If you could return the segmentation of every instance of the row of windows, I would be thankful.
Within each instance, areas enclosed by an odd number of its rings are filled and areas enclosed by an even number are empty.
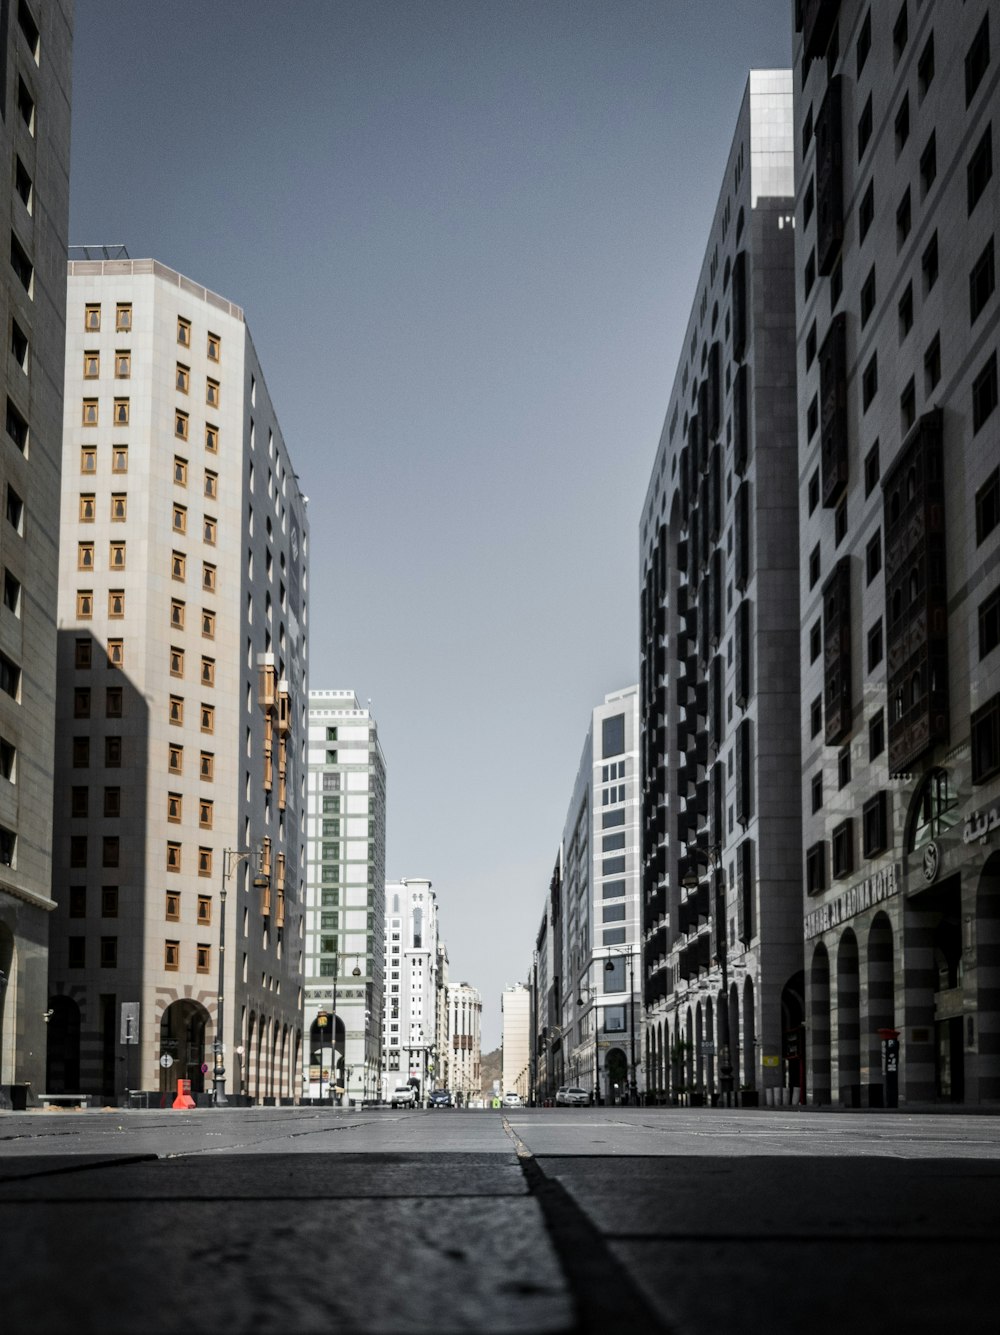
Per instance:
[[[107,735],[103,739],[103,764],[105,768],[120,768],[123,763],[123,737],[116,735]],[[72,766],[76,769],[90,768],[92,761],[92,739],[88,736],[74,736],[72,740]],[[173,775],[182,775],[184,770],[185,747],[180,744],[168,743],[167,771]],[[209,783],[214,780],[214,752],[199,751],[199,778]]]
[[[72,936],[67,939],[67,964],[69,968],[86,968],[86,938],[82,936]],[[99,963],[101,968],[116,968],[118,963],[118,937],[102,936],[99,940]],[[175,940],[167,940],[164,944],[164,968],[168,971],[178,971],[181,964],[181,943]],[[198,943],[195,948],[195,971],[202,974],[210,974],[212,949],[209,943]]]
[[[117,349],[114,355],[114,378],[125,379],[131,378],[132,355],[129,349]],[[96,350],[86,350],[83,355],[83,379],[88,380],[100,379],[100,352]]]
[[[118,302],[115,308],[115,333],[131,332],[133,327],[133,313],[132,302]],[[100,332],[102,325],[102,303],[86,303],[84,310],[84,332]],[[177,324],[177,341],[182,347],[192,347],[192,326],[190,320],[178,315]],[[221,359],[221,336],[210,331],[206,334],[206,354],[209,360],[218,363]]]
[[[182,860],[183,846],[180,841],[167,841],[166,848],[166,871],[173,873],[179,873],[182,869]],[[196,867],[198,876],[207,877],[212,876],[213,864],[213,849],[199,845],[197,852]]]

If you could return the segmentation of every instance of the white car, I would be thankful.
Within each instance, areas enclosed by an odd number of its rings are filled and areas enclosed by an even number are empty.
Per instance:
[[[556,1091],[555,1101],[557,1106],[589,1106],[591,1099],[590,1093],[581,1087],[569,1086],[562,1086]]]
[[[520,1108],[524,1105],[520,1095],[515,1092],[507,1092],[504,1097],[503,1102],[504,1107]]]
[[[395,1087],[391,1094],[390,1101],[391,1108],[404,1107],[417,1107],[417,1090],[411,1085],[401,1085]]]

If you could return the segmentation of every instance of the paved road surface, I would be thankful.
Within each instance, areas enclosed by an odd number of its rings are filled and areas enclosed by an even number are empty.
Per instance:
[[[255,1109],[182,1113],[111,1111],[0,1116],[0,1325],[5,1332],[339,1332],[632,1332],[714,1335],[718,1332],[952,1332],[967,1324],[987,1331],[1000,1327],[995,1277],[1000,1239],[1000,1118],[872,1113],[845,1114],[781,1111],[579,1109],[494,1112]]]

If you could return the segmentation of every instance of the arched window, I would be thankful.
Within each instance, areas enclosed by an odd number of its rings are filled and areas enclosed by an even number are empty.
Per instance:
[[[419,907],[413,910],[413,948],[416,949],[422,948],[422,924],[423,912]]]
[[[908,835],[906,843],[907,851],[913,851],[939,837],[959,820],[958,797],[951,783],[949,773],[943,769],[935,769],[928,774],[913,800],[910,810]]]

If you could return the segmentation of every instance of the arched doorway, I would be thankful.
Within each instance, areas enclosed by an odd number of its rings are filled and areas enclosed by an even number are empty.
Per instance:
[[[703,1013],[700,1000],[695,1008],[694,1063],[695,1068],[694,1087],[700,1096],[704,1094],[705,1085],[704,1074],[704,1050]]]
[[[843,1106],[860,1107],[860,998],[859,959],[857,939],[852,929],[846,929],[842,935],[837,951],[837,1060],[839,1099]]]
[[[830,969],[828,952],[824,944],[819,942],[813,953],[810,974],[811,1083],[812,1102],[817,1105],[828,1104],[831,1100],[831,1046],[830,1023]]]
[[[743,1080],[741,1072],[741,1054],[739,996],[737,985],[734,981],[730,986],[728,1005],[729,1052],[732,1069],[732,1090],[738,1090]]]
[[[628,1075],[627,1060],[623,1050],[616,1047],[607,1052],[605,1060],[605,1085],[607,1093],[607,1102],[617,1104],[626,1102],[628,1094]]]
[[[863,1036],[864,1058],[870,1092],[869,1102],[879,1105],[882,1101],[881,1039],[878,1030],[895,1028],[893,936],[890,920],[883,911],[874,916],[869,931],[867,949],[867,1017]]]
[[[68,996],[58,995],[49,998],[49,1016],[47,1032],[46,1091],[52,1093],[66,1093],[81,1092],[80,1075],[80,1053],[81,1013],[78,1003]]]
[[[163,1015],[160,1028],[160,1041],[161,1055],[170,1055],[174,1059],[172,1067],[161,1072],[161,1086],[166,1090],[174,1088],[177,1079],[190,1079],[192,1093],[205,1092],[205,1076],[201,1069],[206,1061],[206,1032],[209,1022],[208,1012],[204,1006],[190,998],[175,1000],[168,1006]]]

